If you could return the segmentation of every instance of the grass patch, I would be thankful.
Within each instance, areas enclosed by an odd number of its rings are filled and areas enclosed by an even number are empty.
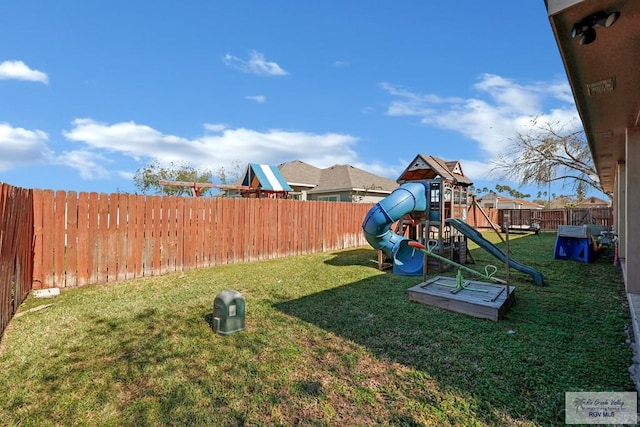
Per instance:
[[[619,271],[605,256],[590,264],[553,259],[554,233],[514,238],[510,243],[515,259],[539,269],[545,275],[546,287],[536,287],[529,276],[511,270],[512,282],[517,286],[516,302],[503,321],[495,323],[409,302],[404,291],[420,280],[378,272],[375,251],[363,248],[324,254],[210,268],[105,286],[91,286],[69,290],[53,300],[27,299],[20,311],[51,302],[52,307],[13,319],[0,343],[0,391],[0,421],[9,425],[341,425],[469,426],[478,425],[563,425],[565,391],[635,391],[627,371],[633,357],[624,332],[629,320]],[[246,331],[227,336],[216,335],[209,326],[214,296],[223,289],[236,289],[246,297]],[[476,247],[476,269],[498,260]]]

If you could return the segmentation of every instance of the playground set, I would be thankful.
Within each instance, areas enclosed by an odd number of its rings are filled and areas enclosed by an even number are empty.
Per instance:
[[[293,191],[276,166],[253,163],[249,163],[240,185],[217,184],[205,182],[192,182],[160,180],[159,185],[170,186],[189,187],[193,196],[197,197],[201,196],[202,190],[209,188],[216,188],[224,191],[227,197],[258,198],[272,198],[285,199],[289,197],[289,193]]]
[[[514,287],[509,286],[508,282],[494,277],[497,267],[488,265],[483,273],[466,267],[467,260],[474,262],[466,244],[469,239],[507,265],[507,269],[512,268],[530,275],[538,286],[543,286],[543,277],[540,272],[509,258],[508,243],[506,253],[483,237],[477,230],[466,224],[468,189],[473,183],[464,175],[459,161],[449,162],[432,156],[418,155],[398,178],[400,186],[387,197],[373,206],[366,216],[362,226],[368,243],[391,261],[393,274],[409,276],[422,276],[424,281],[408,290],[410,300],[497,321],[515,301]],[[444,272],[453,268],[458,270],[455,278],[439,276],[427,281],[427,274]],[[491,283],[465,280],[463,276],[463,271],[497,283]]]

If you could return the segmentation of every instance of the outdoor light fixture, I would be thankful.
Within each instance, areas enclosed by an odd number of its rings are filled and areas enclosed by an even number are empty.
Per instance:
[[[571,33],[572,39],[580,35],[580,44],[585,45],[589,44],[595,41],[596,37],[596,27],[607,28],[611,26],[616,22],[620,15],[620,12],[598,12],[584,18],[573,26]]]

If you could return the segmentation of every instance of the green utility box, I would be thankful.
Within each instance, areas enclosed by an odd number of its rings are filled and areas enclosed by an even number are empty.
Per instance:
[[[225,335],[241,331],[245,329],[245,301],[243,296],[238,292],[234,290],[224,290],[215,297],[213,309],[213,329],[219,333]]]

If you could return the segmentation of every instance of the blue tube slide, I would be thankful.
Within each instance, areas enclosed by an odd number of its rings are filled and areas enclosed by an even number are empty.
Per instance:
[[[427,187],[423,184],[416,181],[403,184],[384,199],[379,202],[370,209],[362,225],[366,240],[375,249],[382,250],[384,254],[393,259],[393,274],[412,276],[422,275],[424,258],[421,252],[416,250],[408,245],[409,239],[396,233],[391,230],[391,225],[405,215],[415,211],[423,212],[427,210]]]

